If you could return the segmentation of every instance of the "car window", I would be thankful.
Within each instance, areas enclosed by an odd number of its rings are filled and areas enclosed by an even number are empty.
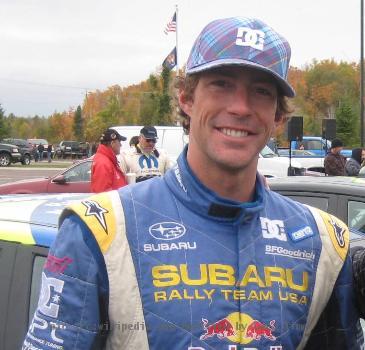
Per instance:
[[[303,196],[293,195],[289,195],[287,196],[303,204],[306,204],[320,209],[327,212],[328,210],[329,203],[329,199],[327,198],[318,197],[314,196]]]
[[[91,181],[91,166],[92,162],[91,161],[87,161],[80,164],[79,164],[65,172],[64,175],[66,182],[70,183],[74,182]]]
[[[37,256],[34,258],[33,265],[32,275],[31,286],[30,299],[28,321],[29,319],[29,322],[28,326],[32,321],[33,315],[37,306],[39,296],[41,287],[41,282],[42,270],[44,265],[46,261],[46,257],[42,256]]]
[[[321,150],[322,149],[322,145],[321,141],[317,140],[310,140],[312,141],[308,141],[307,145],[305,145],[305,149]]]
[[[272,157],[277,157],[277,155],[274,151],[273,152],[271,148],[266,145],[265,146],[261,151],[261,155],[265,158]]]
[[[365,202],[352,201],[348,201],[348,224],[349,228],[365,234]]]
[[[169,155],[173,158],[177,158],[178,156],[181,152],[187,142],[188,142],[187,137],[184,133],[182,129],[172,129],[168,131],[164,130],[162,140],[158,140],[162,143],[162,148],[167,151]],[[160,145],[157,145],[157,149],[158,147]]]

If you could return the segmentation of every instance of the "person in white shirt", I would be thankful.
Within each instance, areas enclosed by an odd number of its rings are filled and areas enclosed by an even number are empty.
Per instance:
[[[135,174],[135,176],[127,175],[128,178],[135,178],[135,182],[140,182],[156,176],[163,176],[167,170],[173,166],[166,151],[162,150],[157,150],[155,146],[158,138],[156,128],[152,126],[144,126],[140,131],[138,142],[138,144],[134,147],[120,154],[120,167],[125,174]]]

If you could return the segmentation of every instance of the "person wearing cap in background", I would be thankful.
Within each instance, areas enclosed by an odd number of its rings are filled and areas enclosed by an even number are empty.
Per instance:
[[[138,142],[135,146],[125,152],[121,152],[119,159],[120,159],[120,165],[123,172],[132,178],[131,175],[135,176],[135,181],[140,182],[156,176],[162,176],[172,165],[168,155],[165,150],[157,150],[155,146],[158,138],[156,128],[152,126],[144,126],[140,131]]]
[[[125,141],[126,138],[113,129],[106,129],[100,137],[100,142],[93,160],[91,171],[91,191],[97,193],[117,189],[128,184],[125,177],[119,166],[116,156],[120,153],[121,145],[121,141]]]
[[[329,151],[324,160],[325,173],[329,176],[346,176],[345,171],[346,157],[345,157],[339,153],[343,150],[343,145],[342,141],[338,139],[334,139],[331,143],[330,151]]]
[[[365,149],[360,148],[356,148],[352,150],[352,154],[351,157],[346,160],[345,168],[345,172],[347,176],[358,176],[360,172],[363,162],[365,159]]]
[[[62,340],[64,349],[89,349],[94,348],[119,349],[181,350],[240,349],[361,349],[363,340],[352,285],[351,262],[348,257],[349,233],[345,225],[333,216],[284,197],[266,188],[257,172],[258,155],[277,125],[284,120],[289,111],[287,97],[294,97],[294,92],[287,80],[290,56],[289,43],[268,25],[257,19],[235,17],[216,20],[207,25],[198,37],[191,51],[186,67],[186,77],[179,82],[179,102],[185,128],[189,130],[189,143],[178,159],[177,164],[164,175],[132,186],[94,196],[89,200],[74,204],[61,214],[60,231],[50,252],[54,260],[67,256],[70,262],[60,275],[44,269],[41,298],[26,340],[32,346],[42,347],[42,341],[54,343]],[[52,330],[42,324],[56,324]],[[61,299],[52,298],[57,292]]]

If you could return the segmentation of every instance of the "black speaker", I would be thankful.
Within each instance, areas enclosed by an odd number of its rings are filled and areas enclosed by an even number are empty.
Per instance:
[[[332,140],[336,138],[336,120],[334,119],[323,119],[322,122],[322,137],[328,140]]]
[[[303,117],[301,116],[294,116],[289,119],[289,120],[287,124],[287,137],[288,141],[291,141],[296,140],[301,141],[303,138]]]

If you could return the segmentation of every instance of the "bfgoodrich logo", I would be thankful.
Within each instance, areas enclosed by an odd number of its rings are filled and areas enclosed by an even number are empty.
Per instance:
[[[149,231],[150,235],[156,239],[161,240],[173,240],[181,237],[185,234],[186,230],[184,226],[182,224],[174,222],[160,222],[162,223],[157,223],[149,227]]]

